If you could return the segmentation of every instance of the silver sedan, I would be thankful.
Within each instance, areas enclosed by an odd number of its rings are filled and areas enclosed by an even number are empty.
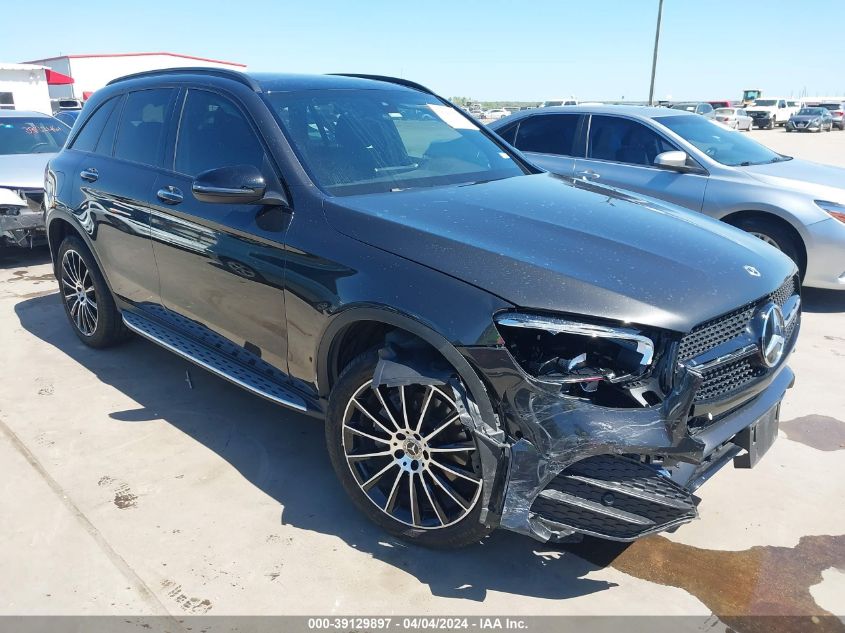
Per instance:
[[[794,258],[802,271],[807,286],[845,290],[845,169],[807,162],[776,153],[743,134],[696,115],[672,109],[635,106],[570,106],[517,113],[493,123],[489,126],[541,168],[563,176],[636,192],[699,211],[749,232]]]
[[[719,108],[715,110],[714,119],[726,126],[739,130],[751,131],[753,126],[753,118],[748,115],[744,108],[737,108],[732,107],[728,108]]]

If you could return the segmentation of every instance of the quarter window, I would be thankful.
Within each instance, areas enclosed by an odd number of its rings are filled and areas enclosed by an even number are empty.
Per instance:
[[[216,94],[202,90],[190,90],[187,95],[180,124],[175,157],[175,170],[186,175],[195,176],[205,171],[221,167],[239,165],[252,165],[262,170],[265,150],[243,114],[231,101]]]
[[[115,149],[114,157],[148,165],[160,165],[165,131],[165,123],[174,89],[152,89],[131,93],[127,97],[119,127]]]
[[[88,119],[73,141],[71,148],[81,151],[88,152],[92,152],[96,146],[106,124],[119,98],[112,98],[101,105]]]
[[[522,120],[518,128],[515,146],[524,151],[566,156],[572,156],[579,123],[581,117],[577,114],[551,114],[529,117]]]
[[[676,149],[660,135],[643,125],[633,120],[618,117],[593,115],[591,120],[588,143],[589,158],[639,165],[652,165],[656,156],[663,152]]]

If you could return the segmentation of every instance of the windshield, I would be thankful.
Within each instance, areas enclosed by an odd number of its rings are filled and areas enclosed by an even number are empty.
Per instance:
[[[815,107],[816,108],[803,108],[797,113],[800,115],[822,115],[826,112],[823,108],[819,108]]]
[[[703,117],[675,115],[677,116],[656,117],[655,120],[674,132],[711,158],[724,165],[739,166],[777,162],[791,158],[776,153],[739,132],[725,128]]]
[[[824,103],[819,106],[828,110],[836,110],[840,109],[841,104],[833,103]]]
[[[380,192],[500,179],[526,173],[506,152],[457,110],[426,94],[407,90],[311,90],[299,92],[269,92],[266,98],[307,171],[318,185],[331,195],[346,195]]]
[[[768,107],[777,105],[777,100],[756,100],[753,105],[755,106],[764,107]]]
[[[56,153],[63,147],[68,135],[69,127],[50,117],[0,117],[0,155],[30,154],[39,153]]]
[[[694,112],[696,108],[697,104],[693,103],[679,103],[670,105],[670,108]]]

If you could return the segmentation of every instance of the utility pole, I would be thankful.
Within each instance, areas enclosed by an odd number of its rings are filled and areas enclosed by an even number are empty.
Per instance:
[[[649,100],[648,98],[649,105],[654,105],[654,87],[658,52],[658,48],[662,16],[663,0],[659,0],[659,4],[656,29],[655,36],[653,57],[649,95]]]

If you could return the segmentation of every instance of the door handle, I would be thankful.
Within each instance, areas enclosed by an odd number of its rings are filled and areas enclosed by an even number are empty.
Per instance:
[[[163,202],[170,205],[175,205],[181,203],[183,200],[183,196],[180,190],[173,186],[166,186],[158,191],[156,195]]]
[[[84,180],[90,182],[95,182],[98,178],[98,172],[96,168],[89,168],[80,172],[80,177]]]
[[[600,179],[600,174],[599,174],[592,170],[585,170],[576,172],[576,175],[586,180],[596,180]]]

